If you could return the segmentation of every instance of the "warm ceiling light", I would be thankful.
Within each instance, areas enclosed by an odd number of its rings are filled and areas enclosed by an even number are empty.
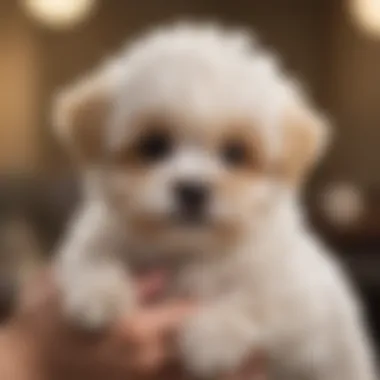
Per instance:
[[[351,0],[351,8],[352,14],[357,24],[365,31],[370,34],[375,36],[380,37],[380,0]]]
[[[94,0],[23,0],[26,11],[40,22],[48,26],[55,28],[69,28],[75,26],[86,19],[94,8],[96,1]]]

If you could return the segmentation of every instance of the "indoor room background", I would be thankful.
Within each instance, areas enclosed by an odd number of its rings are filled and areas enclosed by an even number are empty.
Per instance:
[[[368,307],[373,332],[377,338],[380,331],[380,0],[370,0],[122,0],[0,0],[0,304],[5,311],[12,301],[11,290],[51,256],[71,213],[80,199],[75,167],[55,140],[50,123],[50,107],[53,94],[145,29],[163,23],[180,19],[213,20],[253,29],[263,43],[278,54],[287,70],[300,79],[318,105],[324,109],[332,122],[333,141],[326,157],[310,179],[305,194],[309,220],[329,244],[335,248],[359,286]]]

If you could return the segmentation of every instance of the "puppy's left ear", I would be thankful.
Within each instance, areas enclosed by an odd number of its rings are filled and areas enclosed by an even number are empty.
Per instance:
[[[54,100],[52,117],[55,131],[60,139],[76,157],[82,163],[88,164],[96,162],[101,156],[104,148],[104,134],[110,111],[111,101],[115,80],[115,71],[106,66],[92,72],[60,93]]]
[[[305,179],[308,173],[320,159],[326,150],[330,139],[330,129],[326,118],[322,115],[307,102],[298,98],[293,98],[289,100],[283,116],[283,125],[284,127],[282,156],[280,165],[282,174],[284,176],[293,183],[298,183]]]

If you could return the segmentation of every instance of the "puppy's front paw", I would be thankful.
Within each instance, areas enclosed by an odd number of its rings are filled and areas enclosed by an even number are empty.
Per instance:
[[[220,314],[219,310],[205,310],[190,320],[183,331],[180,337],[180,345],[183,354],[186,367],[191,373],[202,378],[215,376],[237,370],[253,349],[253,336],[251,328],[244,323],[240,324],[239,318],[226,314]]]
[[[115,276],[104,274],[90,277],[85,277],[77,284],[77,288],[70,287],[64,298],[64,310],[68,316],[69,320],[77,326],[86,330],[98,330],[103,328],[124,313],[126,313],[132,309],[134,302],[134,295],[131,287],[126,286],[125,280]]]

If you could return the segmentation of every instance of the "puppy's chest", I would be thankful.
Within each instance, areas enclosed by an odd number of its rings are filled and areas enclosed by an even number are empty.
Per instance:
[[[279,285],[276,279],[283,277],[277,270],[275,274],[269,274],[254,266],[252,262],[246,263],[232,260],[224,263],[197,263],[187,267],[173,275],[169,290],[168,296],[180,297],[187,296],[206,303],[217,301],[224,301],[230,300],[239,304],[242,302],[261,318],[265,319],[266,323],[276,326],[281,325],[287,317],[284,309],[298,310],[297,301],[297,296],[292,285],[289,282],[281,281]]]
[[[221,260],[194,260],[178,259],[174,260],[156,259],[154,260],[147,260],[143,264],[133,261],[128,263],[129,268],[135,273],[148,272],[159,270],[165,273],[167,279],[166,294],[169,297],[189,297],[197,299],[205,300],[217,297],[243,286],[241,282],[241,270],[238,263],[229,262],[225,262]]]
[[[205,300],[223,295],[241,286],[238,280],[237,269],[231,266],[227,266],[222,263],[213,263],[201,262],[199,263],[193,263],[184,268],[180,268],[177,272],[173,273],[172,282],[172,287],[171,291],[177,294],[193,297],[197,299]]]
[[[132,255],[130,249],[126,262],[127,268],[133,272],[150,271],[158,269],[166,273],[167,284],[164,296],[173,297],[189,297],[206,301],[232,294],[241,293],[261,304],[259,308],[272,309],[274,305],[285,304],[291,304],[293,297],[299,288],[295,276],[289,275],[286,266],[271,258],[266,251],[244,247],[242,249],[228,255],[214,255],[209,257],[189,256],[179,255],[174,257],[156,254],[148,255]]]

